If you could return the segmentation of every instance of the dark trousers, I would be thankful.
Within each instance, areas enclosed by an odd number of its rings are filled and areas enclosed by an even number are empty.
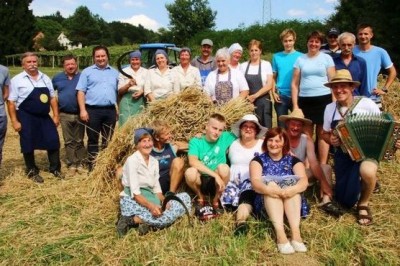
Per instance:
[[[112,137],[117,119],[116,118],[116,110],[114,106],[110,107],[96,107],[86,106],[87,111],[89,115],[89,120],[86,124],[86,132],[88,139],[88,143],[87,147],[88,153],[89,168],[91,168],[96,157],[100,149],[99,138],[101,135],[101,150],[107,147],[109,141]]]
[[[28,176],[32,176],[39,173],[39,168],[36,166],[35,161],[34,152],[31,152],[27,153],[23,153],[23,155],[26,167],[26,172]],[[60,171],[61,167],[60,158],[59,148],[55,150],[47,150],[47,153],[50,166],[49,167],[49,171],[53,173],[55,171]]]

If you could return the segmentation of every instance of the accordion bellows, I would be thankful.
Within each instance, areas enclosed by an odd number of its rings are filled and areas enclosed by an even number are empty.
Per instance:
[[[346,116],[344,120],[339,123],[336,127],[336,131],[342,142],[342,150],[349,153],[350,157],[355,161],[361,161],[367,159],[374,159],[378,161],[385,160],[392,160],[396,151],[395,144],[400,137],[400,122],[396,122],[391,114],[383,112],[384,113],[367,115],[361,114],[357,114]]]

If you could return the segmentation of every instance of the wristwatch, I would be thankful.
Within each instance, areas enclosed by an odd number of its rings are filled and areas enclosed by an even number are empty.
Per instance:
[[[388,93],[388,89],[385,87],[384,86],[381,90],[386,93]]]

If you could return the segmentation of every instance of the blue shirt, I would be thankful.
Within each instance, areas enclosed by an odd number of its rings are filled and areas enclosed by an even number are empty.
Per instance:
[[[58,103],[60,112],[64,112],[68,113],[77,114],[80,112],[79,111],[76,94],[77,92],[75,89],[77,85],[80,75],[80,73],[78,73],[70,80],[67,75],[63,71],[54,76],[52,80],[53,85],[54,89],[58,91]]]
[[[90,105],[103,106],[108,106],[115,105],[117,101],[118,79],[119,74],[117,70],[108,65],[103,69],[94,64],[84,69],[81,74],[77,85],[76,90],[84,92],[86,94],[85,96],[86,104]]]
[[[367,66],[365,60],[359,56],[353,55],[351,60],[349,64],[345,66],[345,64],[340,56],[333,59],[334,61],[336,70],[347,69],[351,73],[353,81],[358,81],[361,83],[360,86],[355,89],[353,93],[355,95],[369,96],[368,92],[367,83]]]
[[[368,90],[365,95],[375,101],[380,101],[378,96],[372,94],[372,92],[377,86],[377,78],[381,68],[387,69],[393,66],[393,64],[386,50],[380,47],[373,46],[367,51],[361,51],[358,45],[354,47],[353,52],[356,55],[361,57],[366,60],[367,68],[367,88]]]
[[[276,86],[280,95],[284,95],[290,97],[291,97],[291,83],[294,69],[293,66],[295,62],[299,56],[303,55],[303,53],[296,51],[290,53],[280,52],[274,54],[272,58],[272,66],[273,72],[277,74],[277,82]]]
[[[320,52],[318,55],[310,58],[307,54],[298,57],[293,67],[300,70],[300,76],[299,97],[313,97],[326,95],[331,94],[331,90],[327,87],[323,85],[328,82],[328,78],[327,69],[335,66],[332,57],[324,53]]]

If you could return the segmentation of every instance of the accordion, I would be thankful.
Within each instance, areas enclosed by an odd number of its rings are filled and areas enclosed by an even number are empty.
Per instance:
[[[398,139],[400,139],[400,122],[396,122],[391,114],[382,112],[381,114],[369,114],[371,115],[358,114],[346,116],[344,120],[339,123],[336,127],[335,132],[338,135],[342,142],[342,147],[343,152],[347,152],[353,160],[358,162],[367,159],[374,159],[378,161],[385,160],[391,160],[394,156],[396,151],[395,144]]]

